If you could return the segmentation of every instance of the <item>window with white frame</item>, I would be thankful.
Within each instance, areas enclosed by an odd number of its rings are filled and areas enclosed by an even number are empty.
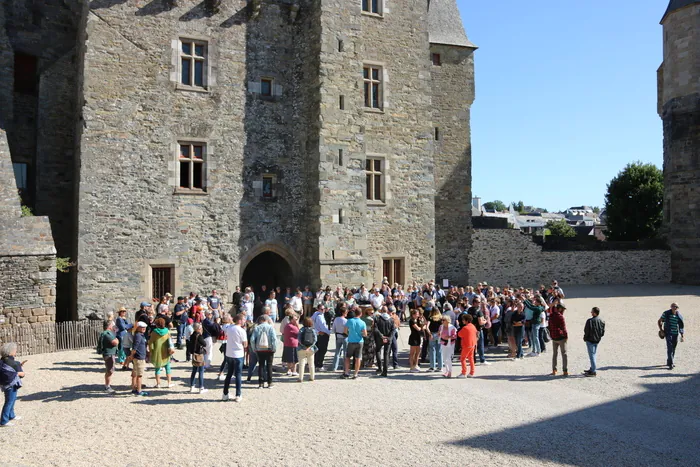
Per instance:
[[[206,41],[187,39],[180,39],[180,84],[194,88],[207,89],[207,45]]]
[[[384,181],[383,166],[383,160],[380,158],[367,157],[365,170],[366,174],[366,199],[369,201],[383,202],[383,185]]]
[[[179,189],[206,191],[205,176],[206,144],[199,142],[179,142],[179,153],[178,157],[179,175]]]
[[[382,14],[382,4],[383,0],[362,0],[362,11],[366,13],[370,13],[380,15]]]
[[[375,65],[365,65],[363,68],[364,94],[364,106],[367,108],[378,109],[382,109],[382,67]]]

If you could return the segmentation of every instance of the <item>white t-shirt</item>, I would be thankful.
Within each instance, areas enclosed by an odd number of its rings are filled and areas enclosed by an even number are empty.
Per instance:
[[[247,341],[247,335],[245,330],[241,326],[229,324],[224,326],[224,330],[226,334],[227,340],[226,351],[225,353],[226,357],[237,358],[244,358],[244,345]]]
[[[370,297],[370,301],[373,307],[376,308],[380,308],[384,303],[384,297],[382,294],[376,293],[378,294],[372,295]]]
[[[302,310],[302,299],[296,296],[295,296],[291,298],[289,303],[290,303],[294,311],[299,312]]]
[[[265,302],[265,306],[269,306],[271,310],[271,315],[276,317],[278,314],[278,303],[276,299],[267,299]]]

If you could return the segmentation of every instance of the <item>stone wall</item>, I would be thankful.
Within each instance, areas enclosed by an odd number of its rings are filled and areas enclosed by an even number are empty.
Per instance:
[[[530,237],[512,229],[473,229],[472,248],[469,255],[469,279],[471,283],[486,281],[490,284],[532,287],[550,283],[554,278],[564,286],[568,284],[584,285],[607,284],[641,284],[668,283],[671,279],[671,256],[669,250],[595,251],[587,252],[545,251],[533,242]]]

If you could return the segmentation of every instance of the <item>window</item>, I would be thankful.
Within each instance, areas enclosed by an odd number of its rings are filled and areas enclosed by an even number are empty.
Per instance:
[[[274,176],[270,175],[264,175],[262,182],[262,197],[265,199],[272,199],[274,196],[274,184],[275,180]]]
[[[273,79],[267,78],[262,78],[260,84],[260,94],[265,97],[272,97],[273,95]]]
[[[441,57],[439,53],[433,53],[432,56],[432,64],[435,66],[441,66]]]
[[[362,11],[366,13],[370,13],[380,15],[382,14],[382,0],[362,0]]]
[[[207,50],[207,45],[205,42],[186,39],[180,40],[180,83],[183,85],[198,88],[206,89],[207,85],[206,80]]]
[[[434,130],[434,139],[435,141],[439,141],[440,139],[440,134],[439,127],[435,127]]]
[[[365,107],[369,108],[378,109],[382,109],[382,83],[381,79],[382,75],[382,69],[378,66],[364,66],[363,71]]]
[[[33,206],[32,200],[30,196],[30,176],[31,176],[29,163],[12,163],[17,188],[22,204],[29,207]]]
[[[382,159],[374,158],[368,158],[366,161],[366,199],[372,201],[383,201],[382,190],[383,177],[382,170]]]
[[[345,107],[344,95],[340,95],[339,98],[339,109],[344,111]]]
[[[205,182],[204,165],[206,154],[206,145],[203,143],[181,143],[179,145],[179,155],[178,159],[179,165],[179,188],[205,191]]]
[[[343,162],[344,150],[342,149],[338,149],[338,164],[339,166],[343,166]]]
[[[173,267],[171,266],[167,266],[163,267],[151,267],[152,275],[151,286],[152,298],[160,299],[162,297],[167,293],[172,293],[174,290],[173,278],[174,280]]]
[[[383,276],[387,278],[389,284],[397,283],[403,285],[404,281],[403,266],[404,262],[403,259],[395,258],[391,258],[387,259],[383,259]]]
[[[37,57],[30,55],[20,53],[16,53],[14,57],[14,91],[23,94],[37,94]]]
[[[343,52],[344,50],[344,41],[341,39],[339,39],[338,42],[338,52]]]

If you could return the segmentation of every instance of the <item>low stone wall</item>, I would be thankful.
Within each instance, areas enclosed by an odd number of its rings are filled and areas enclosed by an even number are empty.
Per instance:
[[[562,284],[594,285],[599,284],[637,284],[668,283],[671,279],[671,256],[668,250],[589,251],[543,251],[541,247],[532,242],[530,237],[512,229],[474,229],[470,254],[469,271],[470,282],[488,281],[490,284],[532,287],[550,283],[552,279],[556,279]]]

